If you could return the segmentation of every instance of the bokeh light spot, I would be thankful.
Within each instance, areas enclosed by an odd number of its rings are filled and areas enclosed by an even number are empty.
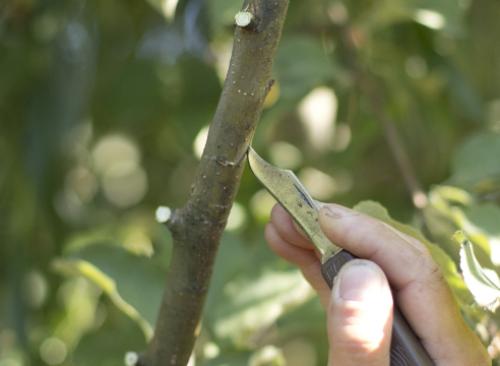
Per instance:
[[[350,126],[346,123],[338,123],[335,129],[334,139],[333,144],[333,150],[338,152],[346,150],[350,144],[352,138],[352,134]]]
[[[136,145],[127,137],[117,134],[113,134],[102,138],[96,145],[92,152],[92,158],[95,169],[100,174],[102,187],[104,194],[109,201],[118,207],[123,208],[131,206],[140,202],[146,193],[148,186],[146,174],[140,164],[140,153]]]
[[[106,171],[119,165],[128,165],[133,166],[139,164],[140,156],[139,152],[135,144],[131,140],[124,136],[115,134],[101,138],[95,146],[92,152],[92,155],[94,166],[99,173],[105,173]]]
[[[32,270],[25,275],[23,288],[27,302],[30,306],[34,308],[38,308],[43,305],[47,297],[48,293],[48,286],[47,281],[43,275],[38,270]]]
[[[443,15],[433,10],[423,9],[416,10],[415,17],[414,16],[415,21],[431,29],[438,30],[444,28],[446,24],[446,20]]]
[[[258,221],[264,222],[268,221],[270,217],[270,213],[272,208],[276,202],[276,201],[264,188],[255,193],[251,199],[250,203],[250,207],[253,215]]]
[[[172,20],[175,15],[176,7],[177,9],[178,0],[162,0],[161,3],[161,8],[164,15],[168,20]]]
[[[298,111],[312,146],[320,150],[325,149],[330,147],[334,131],[337,111],[337,98],[332,89],[325,87],[318,87],[311,91],[300,103]]]
[[[40,347],[40,357],[46,364],[51,365],[58,365],[64,362],[66,358],[67,354],[67,349],[66,345],[63,341],[56,337],[52,337],[45,339],[42,343]]]
[[[79,165],[74,168],[70,170],[66,177],[65,184],[66,190],[74,193],[80,202],[82,204],[90,202],[94,197],[97,191],[97,180],[94,174],[86,167],[82,165]]]
[[[271,345],[267,345],[253,354],[250,358],[248,364],[250,366],[285,366],[285,359],[281,350],[275,346]]]
[[[269,151],[270,157],[271,162],[277,166],[287,169],[294,169],[298,167],[302,162],[303,158],[302,153],[298,148],[291,144],[283,141],[279,141],[271,144]]]
[[[302,170],[299,174],[299,178],[310,193],[313,198],[320,200],[328,199],[335,193],[336,189],[336,183],[334,178],[317,169],[311,167],[307,167]]]
[[[204,357],[208,359],[212,359],[216,357],[220,354],[220,349],[218,345],[213,342],[208,342],[204,345],[203,349],[203,353]]]
[[[107,199],[112,203],[119,207],[123,208],[131,206],[141,201],[147,190],[147,177],[143,169],[136,165],[133,170],[123,169],[109,170],[103,177],[102,184],[104,193]]]

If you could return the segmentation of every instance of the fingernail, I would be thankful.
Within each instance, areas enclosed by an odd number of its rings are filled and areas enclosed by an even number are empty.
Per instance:
[[[344,216],[344,212],[336,206],[330,204],[326,204],[321,207],[320,212],[321,213],[330,218],[334,219],[338,219],[343,217]]]
[[[335,296],[341,300],[348,301],[356,301],[361,302],[372,299],[380,295],[384,281],[383,275],[379,269],[371,262],[363,260],[355,260],[345,265],[338,274],[338,279],[335,285],[336,287],[333,292]]]

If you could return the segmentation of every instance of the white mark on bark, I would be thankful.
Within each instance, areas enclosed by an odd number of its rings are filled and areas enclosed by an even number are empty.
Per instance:
[[[137,353],[135,352],[126,352],[124,359],[124,362],[125,366],[135,366],[137,363],[139,359],[139,357]]]
[[[255,16],[251,13],[247,11],[239,11],[235,16],[235,22],[237,26],[244,28],[250,25],[254,17]]]
[[[155,217],[157,222],[162,223],[166,223],[170,219],[172,212],[170,208],[166,206],[160,206],[156,209],[155,213]]]

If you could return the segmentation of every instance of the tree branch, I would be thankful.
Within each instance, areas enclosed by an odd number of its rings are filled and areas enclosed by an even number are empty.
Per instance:
[[[400,136],[394,123],[388,116],[382,106],[386,105],[381,94],[382,89],[375,79],[361,67],[359,60],[357,46],[353,36],[352,28],[347,24],[336,24],[336,29],[345,52],[346,60],[351,66],[354,72],[355,80],[362,94],[366,96],[373,112],[377,120],[380,124],[384,132],[384,136],[391,152],[405,183],[407,190],[411,196],[413,205],[418,209],[423,209],[427,204],[427,198],[418,179],[411,161]]]
[[[171,262],[168,270],[165,290],[153,338],[147,351],[140,361],[140,365],[165,366],[183,366],[187,364],[197,335],[197,330],[209,284],[216,252],[242,175],[244,158],[260,116],[264,100],[271,84],[272,63],[280,36],[289,0],[244,0],[243,9],[253,15],[252,20],[248,26],[236,27],[232,56],[226,80],[210,129],[190,198],[184,207],[174,211],[167,224],[171,231],[174,244]]]

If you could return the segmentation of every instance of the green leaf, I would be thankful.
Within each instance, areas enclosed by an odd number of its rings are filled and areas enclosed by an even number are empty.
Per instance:
[[[428,212],[426,219],[430,229],[435,235],[443,235],[449,238],[449,233],[456,230],[461,230],[469,237],[476,247],[475,254],[481,264],[485,265],[492,264],[497,266],[500,265],[500,227],[498,224],[500,221],[500,207],[493,203],[477,203],[473,196],[458,188],[447,186],[440,186],[433,189],[429,195],[432,213]],[[449,242],[448,253],[453,256],[458,253],[457,242],[453,240]],[[441,224],[443,229],[439,234],[439,224]]]
[[[248,366],[285,366],[286,362],[282,351],[276,347],[271,345],[268,345],[257,351],[252,355],[249,361]]]
[[[216,314],[215,332],[221,339],[230,339],[236,344],[242,347],[249,347],[256,339],[261,331],[273,324],[280,316],[311,298],[312,292],[299,271],[268,271],[255,278],[246,279],[240,278],[229,282],[225,288],[224,301],[220,302]]]
[[[495,265],[500,265],[500,207],[492,203],[482,204],[472,205],[463,209],[458,228],[463,231],[471,238],[474,243],[480,247],[483,252],[487,255]],[[454,211],[459,212],[457,208]]]
[[[449,284],[454,294],[461,304],[469,304],[471,299],[463,280],[458,272],[454,261],[438,246],[429,241],[417,230],[409,225],[403,224],[391,218],[386,208],[377,202],[373,201],[364,201],[357,204],[353,209],[378,219],[390,225],[396,229],[421,241],[429,250],[433,258],[441,269],[445,278]]]
[[[500,189],[500,166],[499,162],[500,150],[500,133],[484,132],[472,136],[459,148],[454,157],[452,164],[452,173],[451,182],[459,186],[467,189],[471,189],[479,193],[486,193]]]
[[[314,296],[313,292],[298,270],[283,263],[271,252],[262,240],[249,244],[242,241],[239,237],[225,232],[214,268],[214,273],[204,312],[204,318],[203,323],[214,337],[213,341],[227,348],[245,349],[252,350],[256,345],[256,341],[279,319],[293,310],[298,308]]]
[[[460,266],[467,286],[473,295],[477,304],[493,312],[495,311],[500,304],[500,280],[497,273],[492,270],[484,268],[481,266],[474,253],[473,245],[463,232],[459,231],[454,234],[454,239],[460,243],[462,247],[460,254]]]
[[[320,42],[315,38],[304,36],[292,36],[284,38],[278,50],[275,63],[275,68],[282,98],[287,99],[297,99],[303,96],[311,89],[315,86],[325,83],[332,78],[335,73],[334,66],[329,57],[325,52]]]
[[[103,290],[117,308],[128,316],[139,325],[148,340],[152,334],[152,326],[156,318],[164,283],[164,269],[154,260],[132,254],[123,248],[116,245],[102,244],[96,244],[83,247],[65,257],[57,259],[53,262],[54,268],[61,273],[68,275],[78,275],[84,277]]]

